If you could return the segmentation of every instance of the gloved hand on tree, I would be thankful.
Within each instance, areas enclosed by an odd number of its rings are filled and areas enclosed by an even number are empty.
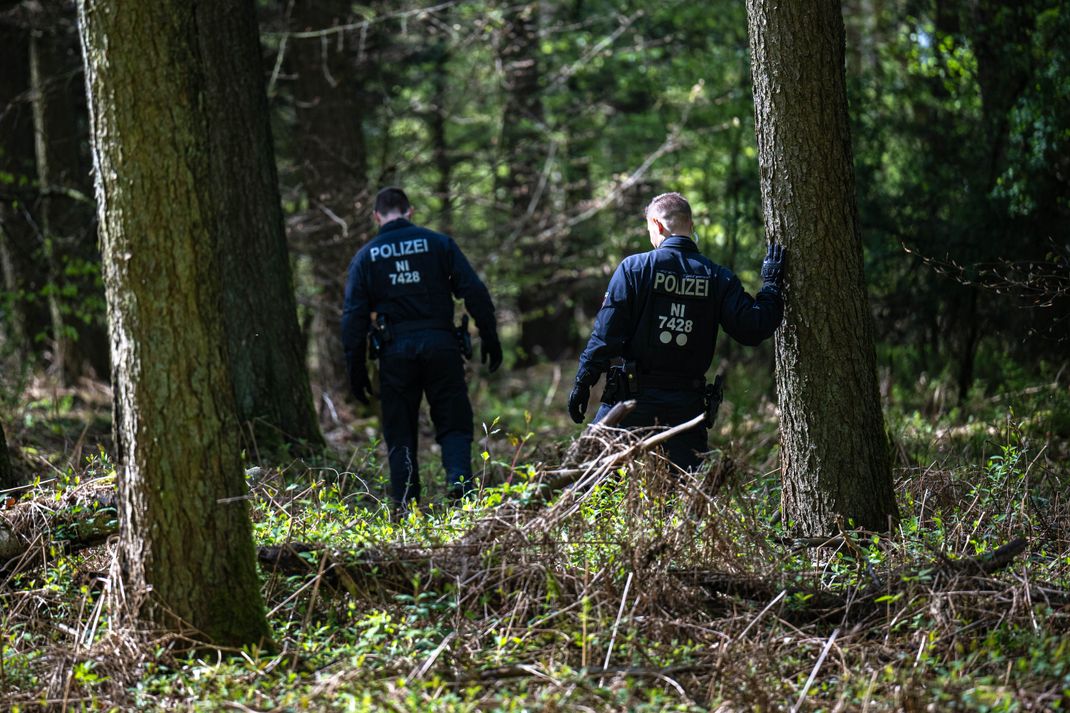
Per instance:
[[[786,248],[776,243],[772,243],[769,247],[761,268],[761,275],[763,282],[763,288],[770,287],[774,288],[779,291],[783,283],[786,260]]]

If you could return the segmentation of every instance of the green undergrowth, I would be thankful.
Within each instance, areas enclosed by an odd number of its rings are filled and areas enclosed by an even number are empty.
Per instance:
[[[550,522],[522,519],[468,553],[453,547],[500,505],[534,499],[534,479],[560,462],[575,430],[518,390],[499,399],[481,391],[474,399],[486,422],[476,456],[485,482],[479,496],[457,508],[445,505],[434,451],[422,455],[427,496],[419,509],[395,522],[381,502],[386,488],[380,444],[358,441],[339,455],[248,464],[255,538],[260,546],[299,543],[326,546],[357,575],[347,584],[315,575],[318,558],[309,553],[313,574],[288,575],[262,567],[263,591],[276,646],[221,655],[185,651],[180,642],[123,626],[113,606],[116,581],[112,544],[66,554],[54,534],[41,563],[7,574],[0,590],[0,695],[11,709],[119,709],[416,711],[623,710],[956,710],[989,711],[1064,710],[1070,705],[1070,478],[1058,416],[1045,421],[1027,399],[1043,398],[1054,415],[1066,408],[1067,394],[1039,389],[1003,400],[979,399],[929,420],[895,407],[887,413],[902,520],[891,534],[845,529],[823,547],[797,541],[780,513],[773,406],[747,404],[744,390],[714,433],[710,469],[689,480],[671,472],[655,457],[623,461],[565,515]],[[18,501],[60,502],[78,487],[107,487],[115,468],[98,448],[60,475],[53,473],[18,495]],[[1001,570],[980,576],[953,564],[989,556],[1019,537],[1027,546]],[[986,437],[938,437],[934,430],[984,423]],[[361,568],[371,555],[408,565]]]

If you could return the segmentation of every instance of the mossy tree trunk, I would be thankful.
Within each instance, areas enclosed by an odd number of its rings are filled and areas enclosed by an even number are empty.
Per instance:
[[[197,26],[211,29],[196,36],[205,77],[205,106],[227,108],[213,114],[210,126],[211,190],[226,209],[214,212],[212,231],[224,241],[222,267],[224,319],[238,418],[253,425],[258,439],[302,441],[313,447],[323,444],[310,390],[303,338],[299,327],[290,257],[285,235],[261,57],[254,2],[242,1],[197,3]]]
[[[91,113],[91,127],[116,397],[119,406],[115,428],[124,454],[119,473],[120,548],[126,591],[140,618],[165,628],[192,627],[213,644],[235,646],[265,641],[269,635],[259,587],[244,481],[222,309],[220,252],[227,237],[217,234],[228,196],[215,191],[211,128],[230,108],[212,105],[208,63],[225,59],[204,57],[201,33],[223,32],[223,27],[199,23],[193,5],[179,0],[124,4],[115,0],[79,0],[79,16]]]
[[[767,237],[788,247],[785,320],[776,337],[777,380],[781,413],[783,504],[785,517],[799,533],[821,535],[835,530],[836,522],[884,531],[897,516],[876,374],[873,333],[864,280],[847,112],[844,59],[844,31],[839,1],[833,0],[805,3],[747,0],[763,208]]]

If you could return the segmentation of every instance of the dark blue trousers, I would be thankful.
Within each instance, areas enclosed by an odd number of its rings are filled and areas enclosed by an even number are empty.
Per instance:
[[[470,485],[472,481],[471,446],[473,435],[473,414],[465,382],[462,356],[454,334],[443,328],[396,335],[380,356],[380,394],[382,410],[382,433],[388,449],[392,498],[397,504],[419,499],[421,492],[417,452],[419,410],[422,396],[426,395],[449,486],[462,483]]]
[[[703,394],[689,391],[647,388],[637,399],[637,408],[621,422],[620,427],[637,428],[658,426],[667,428],[681,424],[704,412],[705,408]],[[671,438],[662,445],[669,459],[676,465],[685,470],[695,470],[703,459],[698,455],[709,450],[707,428],[700,424]],[[603,403],[597,412],[594,421],[600,422],[613,406]]]

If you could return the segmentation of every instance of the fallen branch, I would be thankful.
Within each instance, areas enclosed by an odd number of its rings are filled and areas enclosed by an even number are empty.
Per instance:
[[[115,494],[111,477],[93,481],[66,492],[57,500],[50,498],[24,501],[0,511],[0,568],[10,571],[18,568],[23,559],[40,551],[47,551],[47,544],[58,543],[67,552],[77,551],[102,544],[112,535],[118,533],[118,523]]]
[[[1015,558],[1026,550],[1028,542],[1023,538],[1016,538],[1009,543],[991,552],[975,557],[956,560],[945,560],[944,567],[948,572],[976,575],[990,575],[1010,565]]]
[[[992,589],[975,580],[989,576],[1009,566],[1026,548],[1028,542],[1022,538],[1016,539],[992,552],[975,557],[956,560],[945,559],[933,565],[900,569],[889,576],[887,585],[866,585],[850,595],[842,595],[785,581],[731,573],[687,570],[670,571],[687,584],[700,587],[713,596],[730,596],[753,601],[767,601],[775,597],[781,597],[793,604],[797,613],[795,618],[810,619],[816,617],[830,620],[841,616],[846,620],[860,621],[870,615],[879,605],[877,600],[903,593],[923,579],[931,589],[948,588],[951,583],[965,577],[973,580],[972,584],[980,590]],[[1044,592],[1054,594],[1059,600],[1058,589]]]
[[[536,533],[544,533],[574,513],[593,488],[621,465],[679,433],[699,425],[704,417],[700,415],[690,421],[636,442],[620,451],[589,460],[578,467],[548,472],[552,477],[538,483],[532,494],[526,499],[508,501],[494,508],[468,532],[440,550],[413,550],[403,552],[404,557],[385,557],[377,550],[344,553],[312,544],[298,543],[260,549],[260,563],[272,571],[287,575],[315,573],[319,567],[318,556],[331,557],[331,565],[324,570],[332,582],[374,583],[379,587],[399,586],[403,589],[410,588],[414,574],[425,575],[433,569],[442,580],[450,580],[449,563],[458,571],[474,571],[482,566],[480,559],[492,548],[505,546],[514,537],[528,540]],[[603,421],[588,427],[581,438],[596,438],[626,416],[635,406],[635,402],[624,402],[615,406]],[[550,497],[558,491],[563,491],[557,501],[547,507]],[[580,451],[569,449],[575,455]]]

